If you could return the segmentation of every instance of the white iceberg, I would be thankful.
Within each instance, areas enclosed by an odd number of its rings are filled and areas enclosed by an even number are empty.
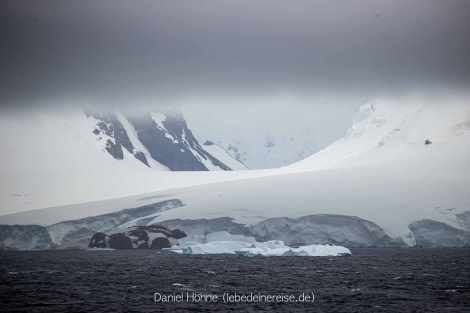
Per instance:
[[[263,245],[265,244],[269,244],[272,242],[261,243],[257,243],[255,247],[243,248],[234,252],[241,256],[310,256],[346,256],[351,255],[351,251],[349,249],[342,246],[318,245],[313,245],[303,246],[296,248],[285,246],[281,240],[279,246],[280,247],[269,247],[269,245]]]
[[[273,240],[265,242],[252,242],[251,239],[244,241],[224,240],[201,243],[195,243],[194,238],[183,241],[183,244],[177,247],[167,249],[170,253],[181,254],[236,254],[242,256],[329,256],[342,256],[351,255],[351,250],[341,246],[319,245],[315,245],[303,246],[296,248],[285,246],[284,242],[279,240]],[[217,238],[217,236],[212,236],[212,238]]]
[[[243,248],[249,248],[253,246],[253,244],[245,242],[233,241],[215,241],[213,242],[183,247],[173,248],[168,249],[171,253],[184,254],[235,254],[235,251],[239,250]]]
[[[92,248],[88,248],[85,250],[92,251],[113,251],[117,249],[109,248],[100,248],[94,247]]]

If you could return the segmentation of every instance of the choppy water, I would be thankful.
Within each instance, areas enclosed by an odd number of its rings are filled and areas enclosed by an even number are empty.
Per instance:
[[[263,310],[273,312],[470,312],[470,249],[352,249],[353,257],[295,257],[247,258],[229,255],[170,255],[153,251],[56,251],[0,252],[0,312],[134,312],[235,311],[246,312]],[[155,302],[155,298],[169,302]]]

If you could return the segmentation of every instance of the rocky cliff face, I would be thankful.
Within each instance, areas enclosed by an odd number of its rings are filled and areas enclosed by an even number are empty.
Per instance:
[[[155,161],[173,171],[196,171],[219,170],[231,170],[231,168],[205,150],[193,135],[181,112],[149,112],[136,115],[125,115],[119,112],[97,112],[89,109],[84,111],[88,118],[96,121],[92,131],[97,136],[97,140],[102,141],[106,152],[118,160],[123,160],[126,156],[126,151],[147,166],[152,167],[150,160]]]
[[[121,250],[126,249],[158,249],[169,248],[177,244],[177,240],[187,236],[186,234],[178,229],[170,230],[162,226],[154,225],[150,226],[140,226],[128,228],[126,232],[107,235],[101,232],[96,233],[92,238],[89,245],[89,248],[108,248]]]
[[[124,159],[123,147],[132,155],[146,165],[150,167],[146,156],[143,152],[136,149],[132,143],[127,132],[122,123],[118,118],[116,112],[110,112],[106,113],[102,112],[94,112],[90,110],[85,110],[85,113],[88,118],[92,117],[97,120],[93,133],[97,136],[99,140],[103,139],[103,136],[106,137],[106,145],[105,150],[115,158],[115,159],[120,160]]]
[[[152,158],[168,167],[171,171],[205,171],[216,167],[223,170],[231,170],[231,169],[204,150],[193,135],[181,113],[171,112],[172,113],[143,115],[130,119],[137,133],[139,139],[148,150]]]

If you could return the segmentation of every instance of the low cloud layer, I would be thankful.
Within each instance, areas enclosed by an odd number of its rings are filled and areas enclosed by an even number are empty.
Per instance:
[[[226,105],[224,99],[266,98],[285,93],[307,98],[317,95],[333,95],[344,102],[353,97],[357,98],[406,92],[418,89],[431,90],[438,88],[466,89],[470,84],[470,13],[470,1],[339,1],[209,1],[190,1],[40,1],[4,1],[0,3],[0,58],[0,104],[2,108],[38,106],[54,103],[62,106],[75,102],[130,107],[145,105],[180,105],[194,98],[211,100],[209,105]]]

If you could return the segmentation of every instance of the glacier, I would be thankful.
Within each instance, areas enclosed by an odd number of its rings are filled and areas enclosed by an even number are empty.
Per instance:
[[[6,134],[2,139],[3,154],[0,160],[0,215],[44,208],[89,202],[129,196],[200,183],[230,179],[223,175],[171,175],[171,170],[228,170],[232,165],[238,169],[242,168],[241,163],[234,159],[218,146],[212,147],[211,153],[205,151],[192,134],[181,114],[172,113],[153,115],[149,112],[135,116],[117,111],[95,112],[89,108],[68,107],[51,111],[37,112],[12,112],[0,115],[0,132]],[[221,159],[213,158],[212,153],[217,154]]]

